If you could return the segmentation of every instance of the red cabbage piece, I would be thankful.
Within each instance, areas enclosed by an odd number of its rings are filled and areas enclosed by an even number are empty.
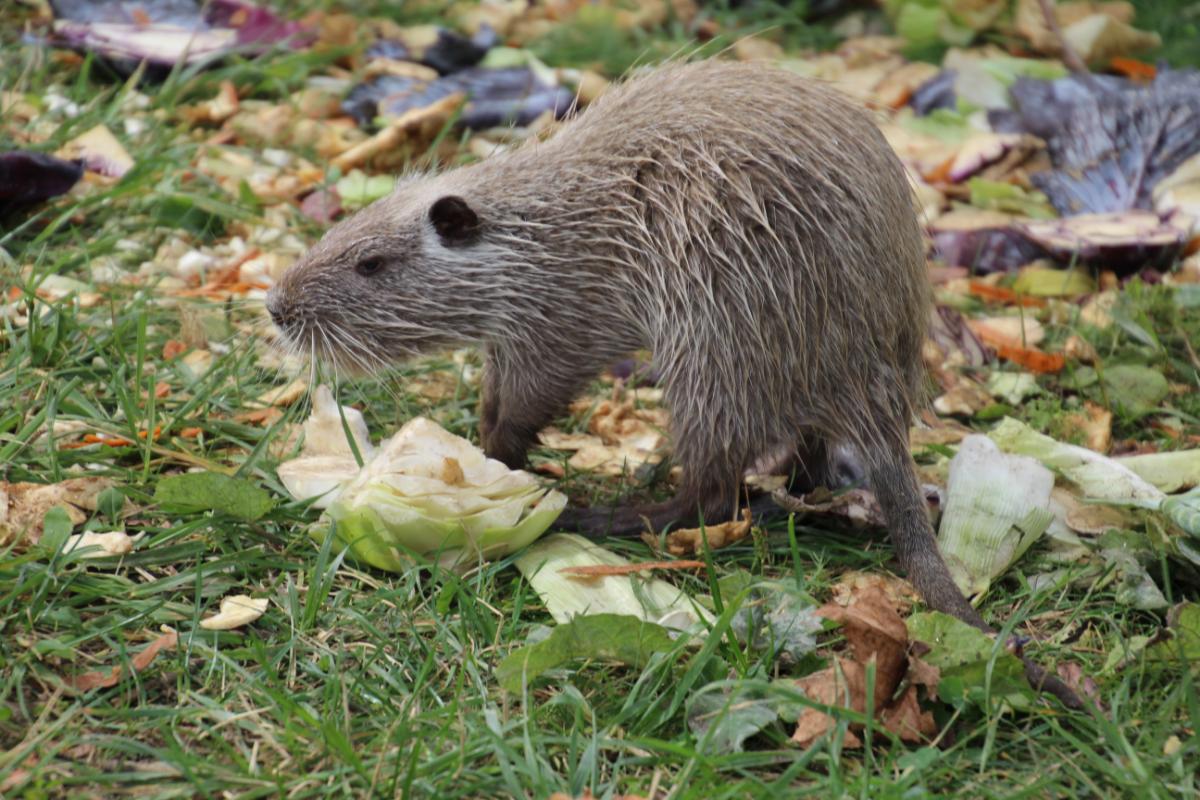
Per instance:
[[[405,43],[394,40],[379,40],[366,51],[367,58],[379,57],[420,62],[432,68],[443,76],[476,65],[500,39],[492,28],[485,24],[470,38],[444,28],[438,30],[436,41],[418,53],[413,53]]]
[[[954,109],[957,104],[957,98],[955,90],[956,70],[943,70],[936,75],[922,83],[913,93],[908,103],[917,115],[924,116],[941,108]]]
[[[1188,237],[1188,228],[1172,217],[1164,218],[1153,212],[1135,210],[1114,213],[1085,214],[1054,220],[1025,221],[1017,225],[1023,234],[1061,261],[1077,260],[1087,263],[1095,263],[1120,272],[1134,272],[1149,269],[1169,267],[1182,252]]]
[[[991,115],[993,129],[1029,132],[1045,140],[1054,169],[1034,174],[1031,179],[1063,216],[1085,213],[1117,212],[1151,208],[1154,185],[1177,169],[1186,160],[1200,151],[1200,70],[1162,70],[1151,84],[1140,84],[1120,78],[1099,76],[1072,76],[1050,82],[1021,78],[1011,88],[1016,111]]]
[[[928,228],[937,256],[947,264],[971,268],[976,274],[1016,269],[1043,255],[1043,249],[1030,240],[1003,215],[969,209],[944,215],[929,224]]]
[[[266,8],[239,0],[210,0],[202,5],[193,0],[50,0],[56,17],[53,38],[56,43],[101,56],[121,74],[130,74],[142,61],[147,62],[153,75],[160,76],[176,65],[214,58],[233,52],[260,53],[275,45],[303,46],[311,41],[312,33],[299,23],[285,20]]]
[[[48,154],[25,151],[0,152],[0,214],[4,214],[22,207],[66,193],[83,176],[83,164],[79,161],[68,161]]]
[[[384,75],[361,84],[352,90],[343,102],[343,110],[364,127],[371,127],[378,116],[396,117],[410,110],[425,107],[456,92],[463,92],[468,99],[459,122],[466,128],[481,129],[506,124],[525,125],[547,110],[553,111],[556,117],[562,117],[572,109],[574,95],[565,88],[544,83],[533,71],[525,67],[503,68],[475,68],[464,70],[429,81],[408,77]]]

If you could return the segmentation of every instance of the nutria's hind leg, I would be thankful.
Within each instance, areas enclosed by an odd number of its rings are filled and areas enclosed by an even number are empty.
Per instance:
[[[674,497],[663,502],[633,506],[570,508],[565,510],[556,523],[559,528],[576,531],[592,538],[637,536],[647,530],[656,533],[671,525],[694,526],[702,521],[708,524],[720,524],[732,518],[737,500],[738,483],[735,471],[733,481],[687,480],[687,467],[685,466],[685,479]]]

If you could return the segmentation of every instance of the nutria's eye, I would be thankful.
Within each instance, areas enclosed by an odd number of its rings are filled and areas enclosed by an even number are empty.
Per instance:
[[[361,259],[356,263],[355,268],[356,272],[362,276],[369,277],[379,273],[384,268],[385,264],[384,260],[380,257],[376,256],[369,256]]]

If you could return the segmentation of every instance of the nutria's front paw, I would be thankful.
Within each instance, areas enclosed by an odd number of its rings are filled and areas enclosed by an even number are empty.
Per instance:
[[[481,426],[480,435],[484,451],[488,457],[502,462],[511,469],[523,469],[526,464],[526,458],[528,447],[528,442],[514,431],[502,424],[494,426]]]

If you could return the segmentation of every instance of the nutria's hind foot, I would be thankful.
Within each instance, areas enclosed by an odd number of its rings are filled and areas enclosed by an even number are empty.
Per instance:
[[[675,524],[684,516],[681,512],[679,503],[675,499],[661,503],[639,506],[616,507],[600,506],[587,508],[567,507],[554,524],[557,529],[573,531],[592,539],[601,539],[606,537],[633,538],[647,531],[657,532],[669,525]]]
[[[609,536],[619,538],[633,538],[645,533],[659,534],[666,528],[694,527],[700,525],[700,519],[694,512],[690,515],[681,513],[679,504],[674,500],[663,503],[637,507],[606,507],[579,508],[571,506],[565,509],[555,523],[555,529],[576,532],[593,539],[600,539]],[[752,496],[748,505],[752,519],[756,525],[777,518],[785,517],[787,513],[767,493]],[[708,524],[724,523],[734,518],[735,514],[728,514],[717,520],[709,520]]]

